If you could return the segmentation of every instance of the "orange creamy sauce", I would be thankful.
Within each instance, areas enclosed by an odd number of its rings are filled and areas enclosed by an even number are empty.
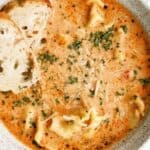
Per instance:
[[[104,14],[104,21],[98,24],[94,27],[88,27],[91,5],[87,5],[86,1],[82,0],[57,0],[52,2],[53,16],[49,20],[47,27],[47,36],[42,41],[46,48],[37,51],[36,55],[41,71],[41,80],[35,85],[30,88],[25,90],[17,95],[10,92],[0,93],[0,117],[2,121],[17,138],[34,149],[47,149],[43,147],[45,143],[56,143],[57,149],[90,150],[96,150],[104,149],[115,141],[117,141],[127,134],[129,130],[135,127],[146,112],[149,106],[149,87],[150,83],[149,66],[149,46],[145,35],[141,26],[129,11],[115,1],[109,0],[104,0],[105,6],[101,10]],[[54,113],[57,112],[61,115],[81,115],[83,110],[87,111],[93,107],[101,116],[106,115],[108,116],[95,131],[94,135],[90,138],[83,137],[84,129],[68,139],[65,139],[49,129],[52,122],[51,118],[47,121],[46,126],[42,140],[42,146],[36,144],[34,138],[37,128],[37,121],[39,116],[42,116],[42,119],[45,120]],[[30,127],[29,131],[25,131],[26,117],[26,110],[29,105],[34,106],[37,112],[36,120],[30,122]],[[138,98],[145,104],[144,110],[140,108],[140,104],[136,102]],[[120,60],[119,50],[123,52],[124,58]]]

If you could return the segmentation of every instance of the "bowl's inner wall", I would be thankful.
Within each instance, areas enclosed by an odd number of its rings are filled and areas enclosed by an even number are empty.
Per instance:
[[[144,150],[150,150],[150,112],[149,112],[146,117],[141,123],[139,127],[130,133],[129,134],[129,135],[118,144],[114,146],[114,149],[119,150],[139,150],[137,149]],[[132,12],[138,19],[142,24],[145,30],[149,37],[149,42],[150,40],[150,0],[117,0],[120,2]]]
[[[149,113],[142,123],[138,129],[136,129],[129,134],[130,135],[116,145],[114,145],[113,149],[120,150],[138,150],[139,148],[142,150],[149,150],[150,148],[150,141],[148,142],[149,137],[150,139],[150,113]],[[145,30],[148,34],[150,38],[150,0],[117,0],[120,2],[126,6],[124,7],[126,7],[133,12],[141,22],[142,23]],[[20,143],[13,138],[13,137],[1,123],[0,125],[0,150],[25,150],[25,147]],[[2,5],[5,4],[7,0],[0,0],[0,9]],[[146,141],[147,143],[147,145],[142,148],[141,146],[145,143]]]

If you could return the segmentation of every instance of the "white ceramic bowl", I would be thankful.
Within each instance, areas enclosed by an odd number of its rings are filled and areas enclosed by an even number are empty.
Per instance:
[[[149,113],[146,118],[142,121],[139,127],[131,132],[127,137],[120,142],[113,146],[113,149],[118,150],[150,150],[150,113]],[[148,34],[150,38],[150,0],[117,0],[126,6],[129,10],[133,12],[133,13],[141,22],[142,23],[145,30]],[[28,149],[30,148],[25,148],[25,146],[16,140],[0,122],[0,150],[23,150]],[[10,0],[0,0],[0,8],[8,2]]]

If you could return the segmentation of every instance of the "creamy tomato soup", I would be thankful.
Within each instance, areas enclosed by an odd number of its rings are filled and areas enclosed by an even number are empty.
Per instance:
[[[33,149],[38,150],[99,150],[108,148],[113,143],[124,137],[129,131],[137,126],[146,113],[149,107],[150,91],[150,79],[149,68],[150,54],[149,56],[150,48],[148,42],[148,38],[145,34],[140,24],[134,16],[125,8],[120,4],[114,0],[51,0],[51,3],[47,1],[41,1],[47,5],[51,12],[45,29],[40,42],[43,47],[33,48],[32,52],[36,60],[39,71],[39,77],[37,82],[28,87],[20,88],[19,92],[13,92],[13,90],[0,92],[0,118],[9,130],[12,133],[22,142]],[[30,3],[29,1],[25,2],[23,1],[21,5],[17,4],[10,8],[10,3],[2,11],[9,15],[11,10],[19,7],[23,8],[26,3]],[[23,29],[28,31],[28,25]],[[0,66],[0,73],[2,69]]]

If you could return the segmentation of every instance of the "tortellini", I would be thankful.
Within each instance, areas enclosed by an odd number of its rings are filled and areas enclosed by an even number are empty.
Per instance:
[[[46,122],[42,121],[40,116],[39,118],[38,116],[37,126],[37,130],[34,138],[36,142],[40,145],[42,145],[42,141],[45,131]]]
[[[144,116],[145,106],[144,102],[143,101],[140,96],[135,96],[137,95],[133,96],[131,103],[132,104],[132,108],[131,109],[133,110],[130,111],[129,124],[131,129],[133,129],[136,125],[137,127],[138,122],[140,121],[140,117],[143,116]]]
[[[114,37],[114,40],[118,41],[118,45],[119,43],[120,45],[117,46],[119,47],[115,49],[114,57],[121,63],[125,60],[125,51],[123,50],[121,45],[123,42],[124,41],[125,35],[122,30],[122,29],[119,28],[117,32]]]
[[[101,9],[104,5],[104,3],[100,0],[88,0],[87,3],[89,5],[91,5],[90,18],[89,19],[88,26],[93,27],[97,25],[97,23],[100,23],[104,21],[104,14],[102,10]]]
[[[88,125],[87,123],[87,129],[84,135],[85,138],[91,138],[94,134],[96,129],[100,127],[98,126],[102,125],[100,124],[109,118],[106,116],[99,116],[95,109],[93,108],[92,108],[83,120],[84,120],[84,122],[90,121]]]
[[[137,117],[144,116],[145,105],[142,99],[138,96],[137,96],[134,101],[133,103],[137,106],[135,107],[137,107],[135,112]]]
[[[103,13],[96,4],[94,4],[91,9],[89,23],[88,21],[88,26],[93,27],[97,25],[97,23],[105,21],[104,20],[104,14]]]
[[[104,7],[104,5],[103,1],[99,0],[88,0],[87,3],[87,4],[91,5],[89,4],[96,4],[101,7]]]
[[[107,117],[105,116],[99,116],[95,109],[93,107],[89,112],[85,113],[85,115],[81,117],[72,115],[68,116],[57,116],[52,119],[52,125],[50,126],[50,130],[53,131],[60,136],[66,139],[68,139],[72,137],[77,133],[78,133],[83,129],[85,130],[84,135],[84,137],[89,138],[95,133],[95,131],[106,118],[107,120]]]
[[[67,116],[65,119],[65,116],[57,116],[52,119],[52,124],[50,128],[50,130],[54,131],[57,134],[62,137],[66,139],[68,139],[74,135],[75,133],[80,131],[80,122],[79,117],[73,116]]]

